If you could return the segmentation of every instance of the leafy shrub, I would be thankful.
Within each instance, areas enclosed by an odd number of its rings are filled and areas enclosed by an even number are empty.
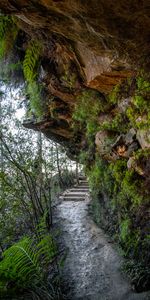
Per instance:
[[[143,290],[147,290],[149,289],[150,279],[150,269],[148,265],[147,266],[141,262],[138,262],[132,259],[133,260],[128,260],[124,263],[123,268],[123,269],[129,276],[131,281],[134,286],[134,287],[138,292],[142,292]]]

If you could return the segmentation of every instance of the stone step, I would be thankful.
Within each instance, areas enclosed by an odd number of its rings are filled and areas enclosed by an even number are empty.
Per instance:
[[[85,197],[77,197],[67,196],[69,197],[64,196],[63,199],[63,201],[84,201],[85,199]]]
[[[82,192],[78,193],[74,193],[76,192],[70,193],[70,192],[67,194],[68,193],[64,194],[64,197],[86,197],[86,193],[80,193]]]
[[[89,188],[89,185],[78,185],[78,187],[85,188]]]
[[[87,180],[86,177],[80,176],[79,175],[79,180],[85,180],[86,181]]]
[[[65,193],[64,192],[63,197],[85,197],[86,195],[86,193]]]
[[[89,189],[85,188],[86,189],[79,188],[77,189],[72,189],[68,191],[73,192],[79,192],[88,193],[89,191]]]
[[[85,179],[79,179],[79,182],[89,182]]]
[[[73,186],[72,188],[76,189],[81,188],[82,189],[86,189],[90,187],[88,186],[83,186],[77,185],[79,186]]]
[[[86,188],[90,186],[88,185],[76,185],[71,188],[81,188],[79,187],[83,188]]]
[[[89,181],[85,180],[81,180],[80,178],[79,182],[82,182],[87,183]]]

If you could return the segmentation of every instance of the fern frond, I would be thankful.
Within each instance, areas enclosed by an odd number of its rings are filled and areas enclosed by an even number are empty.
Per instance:
[[[31,40],[26,50],[25,56],[24,60],[23,65],[24,76],[28,83],[34,82],[36,80],[37,74],[37,70],[39,59],[41,52],[42,48],[40,43],[36,41]]]
[[[23,64],[23,70],[25,79],[27,82],[27,94],[29,95],[30,101],[30,107],[33,113],[38,117],[43,113],[43,110],[40,99],[41,90],[40,86],[37,82],[37,72],[39,64],[40,57],[42,49],[42,48],[41,44],[37,41],[33,40],[31,40],[26,50],[26,51]]]
[[[34,290],[37,286],[42,288],[43,284],[43,281],[45,277],[45,273],[47,270],[47,266],[51,263],[52,259],[56,256],[57,250],[54,242],[52,237],[48,234],[41,237],[38,243],[34,240],[28,237],[23,238],[23,239],[9,248],[4,252],[3,260],[0,263],[0,293],[1,291],[1,282],[4,282],[3,287],[3,291],[5,288],[5,283],[12,281],[15,282],[16,287],[20,287],[27,288]]]
[[[7,249],[4,253],[4,258],[1,264],[2,267],[6,272],[8,267],[12,269],[13,271],[13,279],[17,280],[19,282],[23,277],[23,282],[24,280],[26,287],[29,283],[31,286],[31,278],[33,282],[37,278],[41,279],[41,270],[38,259],[38,253],[35,251],[32,240],[29,238],[24,238],[24,239]]]
[[[52,237],[50,234],[48,234],[44,236],[37,245],[38,251],[38,253],[37,251],[39,257],[42,257],[42,264],[45,265],[46,265],[56,256],[57,250],[56,246]]]

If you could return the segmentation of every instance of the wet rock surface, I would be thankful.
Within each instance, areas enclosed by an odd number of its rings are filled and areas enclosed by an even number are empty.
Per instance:
[[[66,259],[62,271],[62,275],[67,291],[66,299],[71,300],[83,299],[84,300],[141,300],[146,300],[150,299],[149,293],[142,293],[138,294],[132,291],[132,289],[128,281],[122,273],[121,270],[122,259],[115,248],[114,244],[109,239],[100,228],[98,228],[92,220],[88,213],[89,197],[82,201],[61,201],[57,208],[56,222],[61,231],[61,238],[65,246],[68,250]]]

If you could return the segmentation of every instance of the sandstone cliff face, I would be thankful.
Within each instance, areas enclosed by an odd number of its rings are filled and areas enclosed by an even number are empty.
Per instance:
[[[0,6],[2,12],[15,15],[17,18],[18,26],[31,36],[42,41],[44,50],[42,56],[41,65],[44,74],[42,80],[48,95],[53,95],[55,99],[48,109],[46,120],[39,123],[34,123],[35,129],[40,129],[47,135],[55,136],[57,140],[63,140],[68,141],[68,145],[72,144],[73,135],[71,127],[71,116],[81,90],[86,87],[98,90],[101,93],[107,94],[112,90],[114,86],[127,78],[134,77],[137,66],[137,62],[147,67],[149,63],[147,59],[149,50],[148,46],[149,26],[149,21],[146,1],[128,1],[128,3],[124,0],[115,2],[111,1],[99,1],[95,0],[83,5],[82,1],[15,1],[1,1]],[[57,118],[51,116],[54,105],[57,112]]]
[[[15,0],[13,1],[1,1],[0,8],[4,13],[16,15],[17,19],[18,25],[24,31],[31,36],[42,41],[44,50],[42,54],[41,64],[43,72],[42,82],[44,83],[47,94],[54,96],[53,104],[49,106],[45,122],[34,124],[36,129],[41,129],[48,136],[51,132],[57,139],[71,141],[74,135],[71,128],[71,118],[73,110],[82,89],[87,87],[97,90],[106,95],[112,90],[114,86],[128,78],[134,78],[138,64],[148,68],[149,64],[148,57],[149,49],[148,45],[149,31],[149,19],[147,9],[147,1],[112,1],[94,0],[89,3],[84,3],[81,1],[43,1],[20,1]],[[54,105],[57,112],[57,118],[51,116]]]
[[[121,55],[130,56],[132,59],[137,56],[141,58],[141,49],[142,51],[142,57],[148,51],[148,47],[147,43],[149,38],[149,18],[147,1],[129,1],[127,2],[123,0],[113,2],[112,0],[104,1],[94,0],[84,3],[79,0],[62,0],[58,1],[46,0],[48,1],[40,0],[36,1],[12,0],[2,1],[0,2],[0,7],[4,13],[13,13],[24,22],[24,30],[28,30],[28,26],[41,31],[43,35],[47,38],[49,32],[54,32],[68,39],[77,42],[81,42],[86,47],[91,49],[98,54],[103,54],[110,53],[110,56],[116,54],[116,50]]]

